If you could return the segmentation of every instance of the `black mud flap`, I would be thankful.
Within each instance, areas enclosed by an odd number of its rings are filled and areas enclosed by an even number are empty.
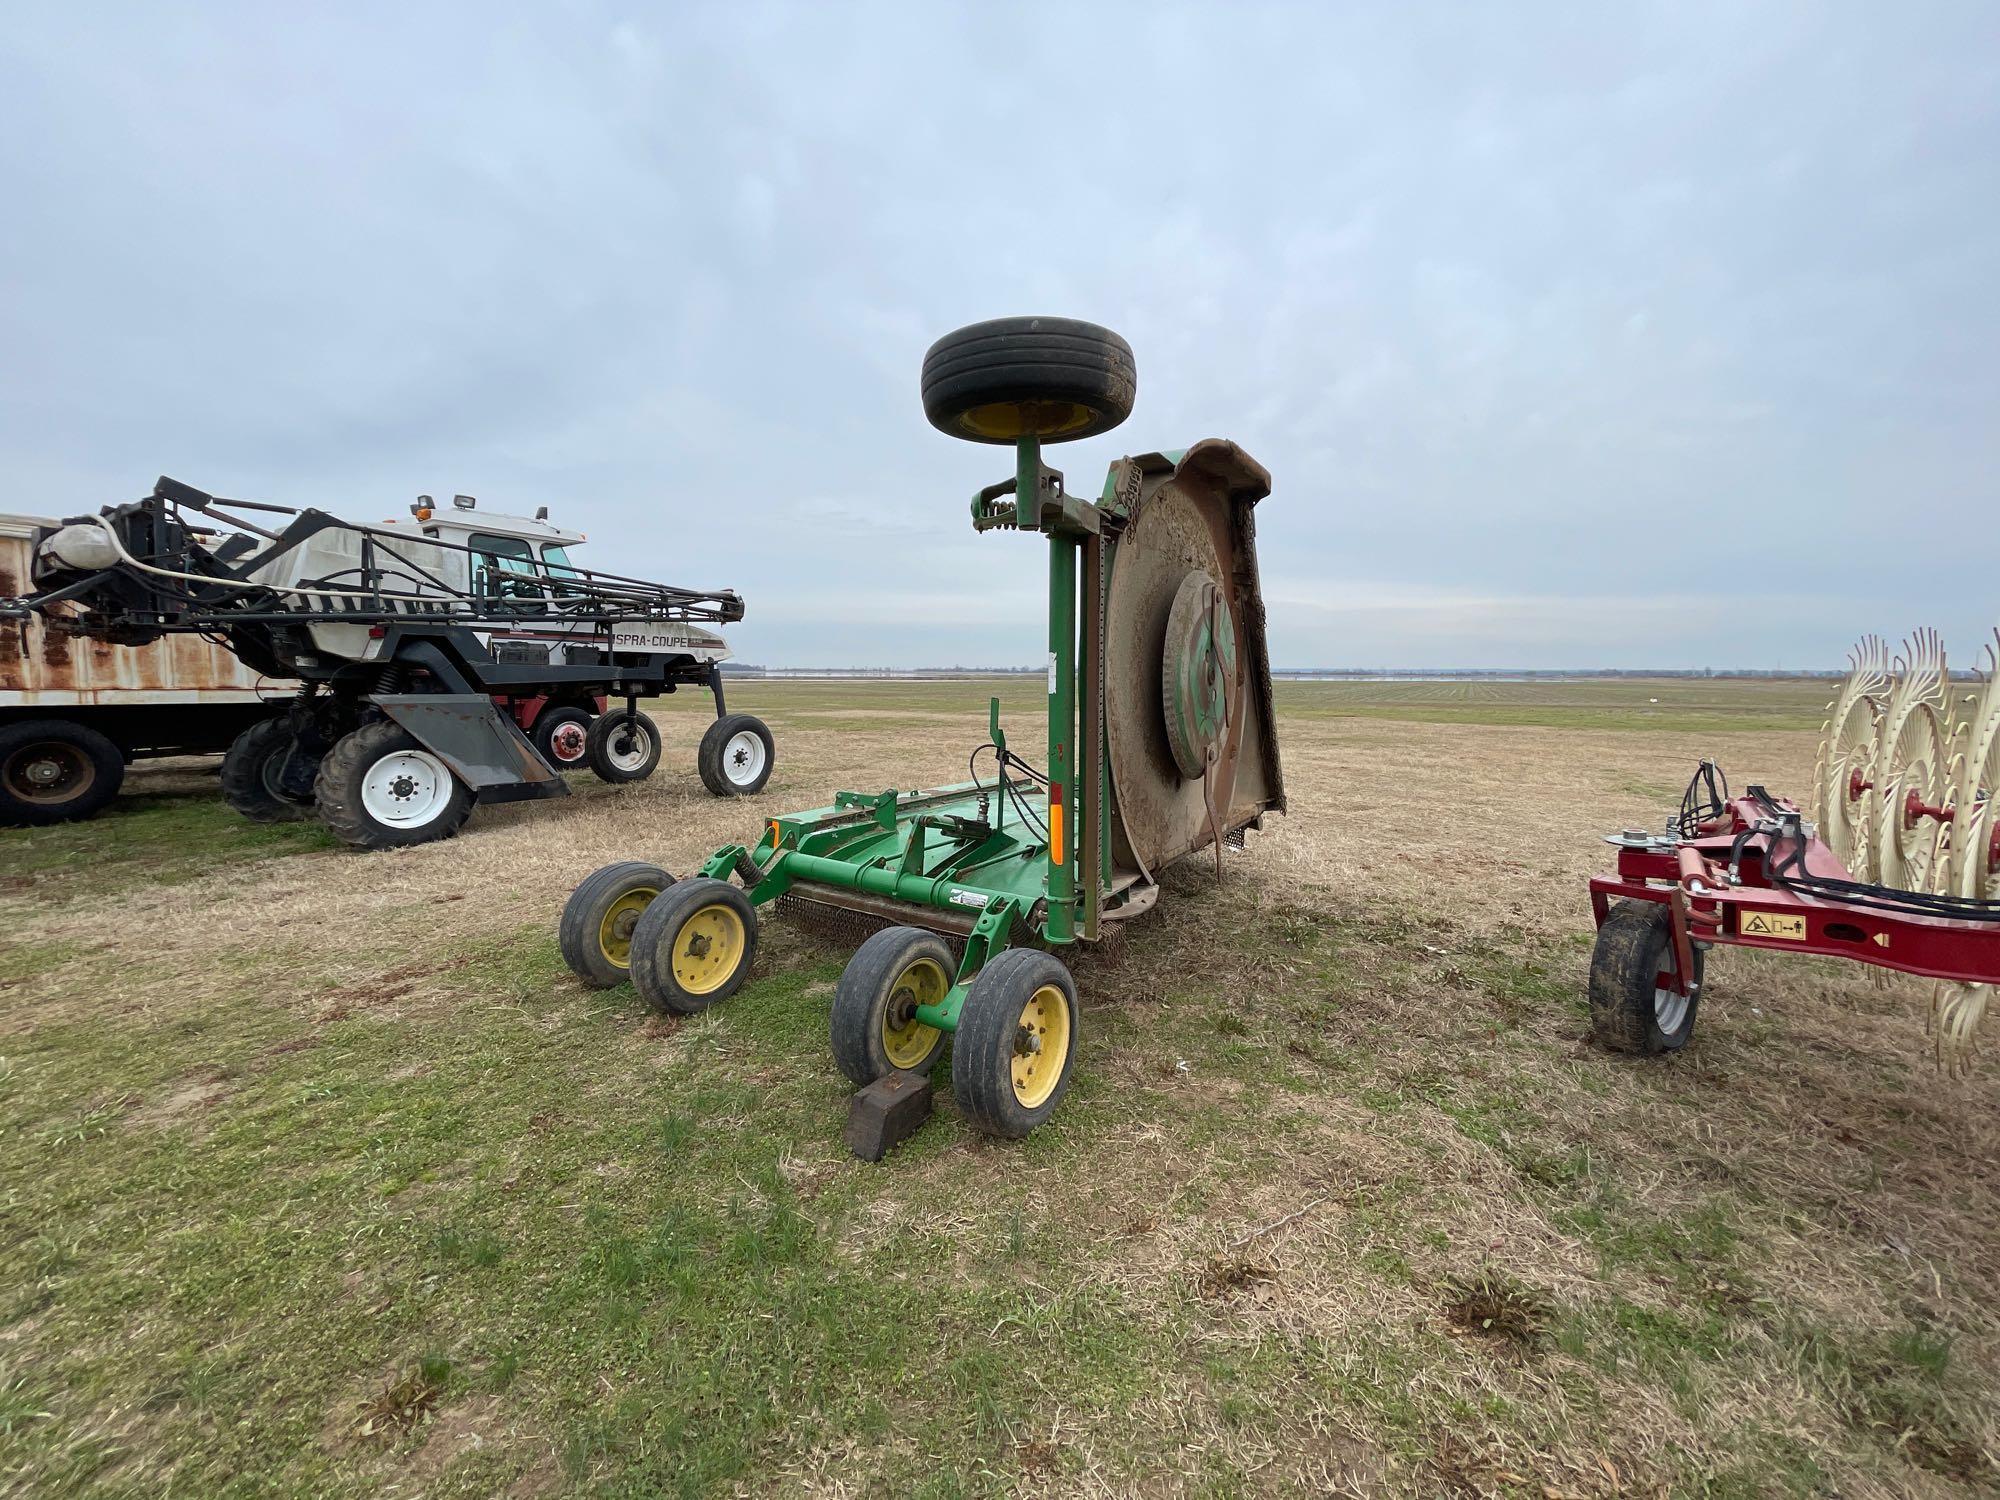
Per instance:
[[[503,714],[491,698],[476,694],[373,695],[369,700],[442,760],[473,790],[481,804],[566,796],[570,790],[565,779],[552,768],[510,718]]]

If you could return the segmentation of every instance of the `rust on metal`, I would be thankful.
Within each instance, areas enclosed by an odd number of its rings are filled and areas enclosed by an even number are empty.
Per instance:
[[[45,622],[39,614],[27,619],[0,621],[0,706],[56,708],[170,702],[248,703],[290,692],[296,684],[264,678],[246,668],[229,650],[193,635],[169,635],[144,646],[122,646],[88,639]],[[34,524],[19,517],[0,516],[0,598],[21,595],[28,579]],[[69,606],[52,606],[59,617],[75,617]]]
[[[1233,443],[1209,440],[1192,447],[1170,471],[1148,471],[1127,508],[1126,526],[1116,545],[1106,603],[1106,725],[1113,796],[1112,834],[1115,867],[1153,876],[1170,863],[1256,823],[1266,811],[1284,811],[1286,802],[1273,725],[1272,692],[1255,544],[1254,505],[1270,492],[1269,473]],[[1241,695],[1225,716],[1227,727],[1201,775],[1189,776],[1175,758],[1162,701],[1169,621],[1177,595],[1190,574],[1205,574],[1219,586],[1237,645]]]

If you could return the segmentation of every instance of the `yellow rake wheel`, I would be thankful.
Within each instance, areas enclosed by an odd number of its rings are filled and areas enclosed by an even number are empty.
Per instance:
[[[1869,821],[1867,811],[1872,793],[1879,722],[1889,686],[1887,645],[1880,637],[1865,636],[1850,653],[1850,670],[1824,728],[1815,776],[1815,818],[1822,838],[1850,872],[1860,875],[1865,862]]]
[[[1925,628],[1911,634],[1896,661],[1897,672],[1881,722],[1874,761],[1863,878],[1899,889],[1924,890],[1933,866],[1939,825],[1928,819],[1912,820],[1908,814],[1910,793],[1915,792],[1925,805],[1935,805],[1944,795],[1948,756],[1944,733],[1945,716],[1949,709],[1945,652],[1938,632]]]
[[[745,924],[738,914],[722,903],[701,908],[685,919],[671,940],[672,972],[677,985],[689,995],[710,996],[735,974],[747,946]]]
[[[613,967],[629,970],[631,936],[640,915],[658,893],[657,888],[638,888],[623,895],[607,909],[598,928],[598,945],[600,954]]]
[[[1016,1100],[1025,1110],[1034,1110],[1047,1100],[1066,1073],[1069,1064],[1071,1035],[1071,1006],[1060,986],[1050,984],[1039,987],[1024,1005],[1017,1020],[1017,1039],[1011,1062],[1011,1083]]]
[[[1950,780],[1953,815],[1948,832],[1948,868],[1944,888],[1948,894],[1968,899],[2000,901],[2000,628],[1985,651],[1983,689],[1959,700],[1962,716],[1953,739],[1957,749]],[[1993,992],[1993,986],[1941,981],[1933,990],[1931,1028],[1940,1063],[1955,1072],[1969,1066],[1976,1049],[1976,1035]]]

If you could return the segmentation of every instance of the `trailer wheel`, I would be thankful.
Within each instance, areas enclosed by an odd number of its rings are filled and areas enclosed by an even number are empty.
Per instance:
[[[457,832],[471,812],[473,793],[444,762],[401,726],[387,719],[369,723],[341,738],[322,760],[314,787],[320,818],[335,835],[352,846],[371,850],[411,846],[448,837]]]
[[[559,924],[559,949],[570,970],[590,988],[609,988],[629,980],[631,942],[640,917],[659,893],[674,884],[674,877],[661,867],[641,862],[622,862],[604,866],[582,880],[567,900]]]
[[[585,766],[588,758],[588,734],[593,715],[575,707],[559,707],[544,710],[535,720],[532,741],[536,748],[556,770],[565,771]]]
[[[1589,997],[1594,1036],[1610,1050],[1649,1056],[1684,1048],[1692,1036],[1701,997],[1706,955],[1703,946],[1693,945],[1694,973],[1690,993],[1684,996],[1670,986],[1675,969],[1670,912],[1660,903],[1627,901],[1614,908],[1599,929],[1591,961]]]
[[[656,1011],[679,1015],[694,1014],[734,994],[748,976],[755,954],[758,933],[755,911],[743,891],[723,881],[703,876],[675,883],[655,898],[642,913],[630,939],[630,971],[635,988]]]
[[[267,824],[298,820],[311,813],[317,764],[300,753],[296,731],[289,718],[275,717],[251,725],[234,740],[225,754],[220,773],[220,786],[225,803],[249,821]]]
[[[125,757],[113,742],[93,728],[68,720],[31,720],[0,727],[0,823],[15,825],[44,825],[90,817],[111,801],[122,784]]]
[[[1021,1138],[1053,1112],[1067,1090],[1076,1053],[1078,1008],[1075,984],[1067,968],[1051,954],[1032,949],[1009,949],[988,962],[974,980],[960,1012],[953,1045],[952,1077],[954,1098],[967,1118],[981,1131],[1005,1138]]]
[[[702,737],[698,752],[698,769],[703,783],[712,794],[721,797],[749,796],[764,788],[774,766],[774,741],[770,730],[761,720],[746,714],[729,714],[714,721]]]
[[[629,719],[624,708],[611,708],[590,722],[586,737],[586,755],[591,769],[602,780],[615,784],[635,782],[649,777],[657,766],[661,751],[660,736],[654,721],[644,713],[634,712]]]
[[[926,416],[933,425],[952,436],[978,442],[1012,444],[1022,436],[1035,436],[1044,441],[1068,441],[1097,435],[1116,427],[1130,415],[1136,396],[1136,366],[1130,345],[1116,333],[1088,322],[1055,317],[1013,317],[974,324],[946,335],[931,346],[922,362],[921,391]]]
[[[955,965],[942,938],[921,929],[899,925],[872,934],[853,954],[836,987],[830,1018],[831,1046],[837,1066],[849,1081],[862,1088],[897,1069],[926,1074],[934,1068],[945,1042],[945,1032],[916,1020],[916,1006],[941,1002],[952,986]]]

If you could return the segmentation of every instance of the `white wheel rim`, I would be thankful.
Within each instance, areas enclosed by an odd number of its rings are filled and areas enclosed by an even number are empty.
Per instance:
[[[362,782],[363,809],[377,822],[391,827],[408,828],[425,826],[440,816],[452,798],[454,784],[452,774],[438,758],[424,750],[399,751],[383,757],[370,767]]]
[[[1668,985],[1658,984],[1654,996],[1655,1024],[1662,1034],[1670,1036],[1680,1030],[1686,1018],[1690,997],[1677,992]]]
[[[762,774],[767,761],[767,750],[761,737],[754,732],[745,730],[733,735],[725,745],[722,759],[725,777],[734,785],[746,786],[755,782]]]
[[[608,761],[617,769],[625,771],[636,770],[644,766],[650,752],[649,736],[643,725],[634,723],[629,725],[618,725],[613,727],[608,737],[606,747]]]
[[[550,736],[552,756],[559,764],[567,766],[582,762],[586,753],[586,730],[583,724],[570,720],[559,725]]]

